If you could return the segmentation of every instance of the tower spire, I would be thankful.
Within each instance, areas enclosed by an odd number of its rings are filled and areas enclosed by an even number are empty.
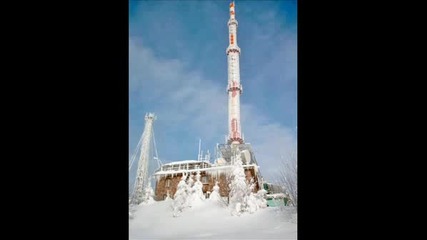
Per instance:
[[[228,123],[229,127],[228,142],[230,144],[239,144],[243,143],[243,140],[241,132],[240,117],[240,96],[242,92],[242,86],[240,83],[240,72],[239,63],[240,49],[237,44],[237,29],[238,23],[235,17],[235,2],[231,2],[229,7],[230,13],[230,18],[228,22],[229,34],[229,45],[226,50],[228,65],[228,84],[227,88],[228,96]]]
[[[235,18],[235,9],[234,8],[235,4],[233,0],[230,4],[230,18],[234,18],[233,19]]]

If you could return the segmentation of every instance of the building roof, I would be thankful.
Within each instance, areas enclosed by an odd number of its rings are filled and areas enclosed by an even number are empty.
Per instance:
[[[211,162],[206,161],[190,160],[183,160],[181,161],[176,161],[168,163],[163,164],[163,166],[177,165],[181,164],[194,163],[201,163],[203,162],[211,164],[209,163]]]

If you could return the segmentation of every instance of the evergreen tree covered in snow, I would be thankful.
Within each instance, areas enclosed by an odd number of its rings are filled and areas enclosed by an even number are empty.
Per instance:
[[[175,217],[179,216],[179,213],[182,212],[187,205],[188,198],[187,185],[185,181],[187,177],[186,173],[185,175],[184,173],[179,183],[178,184],[177,189],[174,196],[173,207],[173,216]]]
[[[261,190],[257,193],[253,193],[256,186],[256,184],[253,177],[250,181],[246,181],[245,171],[242,165],[241,156],[239,151],[234,158],[234,167],[232,173],[232,179],[230,185],[230,192],[229,196],[230,198],[229,205],[232,215],[239,215],[244,212],[254,213],[256,211],[260,208],[264,208],[267,207],[267,202],[265,199],[266,190]]]
[[[194,183],[193,175],[190,173],[189,173],[186,187],[188,196],[186,200],[186,206],[188,207],[192,207],[192,203],[194,191],[193,187]]]
[[[216,181],[215,183],[215,187],[214,185],[213,190],[209,197],[209,201],[214,202],[221,201],[221,197],[219,192],[220,188],[218,185],[218,181]]]
[[[246,201],[246,209],[244,209],[250,213],[253,213],[258,210],[258,202],[253,192],[252,192],[248,194],[245,199]]]
[[[148,182],[148,186],[144,189],[143,200],[142,199],[142,204],[150,204],[154,202],[153,195],[154,197],[154,191],[151,186],[151,184],[152,183]]]
[[[200,180],[201,175],[199,170],[196,175],[196,181],[194,184],[192,188],[192,201],[191,205],[193,206],[197,206],[206,199],[203,193],[203,185],[201,181]]]
[[[216,181],[214,188],[213,186],[212,192],[209,197],[208,201],[212,203],[217,206],[224,207],[228,206],[227,205],[227,202],[221,197],[220,192],[220,188],[218,184],[220,182]]]
[[[168,189],[167,194],[167,195],[164,201],[172,201],[172,198],[170,198],[170,194]]]
[[[244,211],[248,211],[249,213],[253,213],[258,210],[258,201],[253,191],[255,187],[255,184],[253,178],[252,178],[246,190],[245,196],[244,199],[244,205],[245,209],[242,210]]]
[[[167,192],[167,194],[165,199],[164,200],[164,201],[169,203],[169,205],[170,209],[174,210],[174,200],[170,197],[170,193],[168,189]]]
[[[246,210],[247,192],[248,187],[247,187],[245,175],[244,171],[239,150],[236,155],[232,157],[234,163],[234,167],[232,171],[232,179],[229,185],[230,189],[229,198],[229,206],[232,215],[237,215],[239,216],[242,212]]]
[[[259,208],[266,208],[267,206],[267,202],[266,197],[267,191],[264,189],[260,189],[255,196],[257,200],[257,203]]]

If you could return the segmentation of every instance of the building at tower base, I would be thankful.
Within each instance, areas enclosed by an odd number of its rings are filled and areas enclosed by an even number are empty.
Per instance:
[[[229,185],[232,175],[232,171],[234,167],[231,156],[232,156],[232,149],[229,144],[220,144],[217,148],[217,157],[214,163],[210,163],[209,159],[189,160],[179,161],[163,164],[154,174],[156,179],[155,200],[163,200],[168,196],[172,198],[176,192],[178,184],[183,175],[187,175],[187,179],[196,175],[200,171],[201,178],[200,180],[203,185],[203,192],[207,199],[217,181],[220,188],[220,193],[221,197],[227,198],[230,192]],[[252,192],[257,192],[263,185],[258,165],[254,157],[250,144],[235,145],[240,152],[247,183],[252,181],[256,185]]]

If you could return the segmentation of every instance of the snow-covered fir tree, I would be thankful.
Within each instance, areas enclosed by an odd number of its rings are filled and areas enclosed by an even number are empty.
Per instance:
[[[179,216],[179,213],[181,213],[187,205],[188,197],[187,187],[188,188],[186,181],[187,175],[185,174],[184,173],[179,183],[178,184],[177,189],[174,196],[173,205],[172,203],[173,209],[173,216],[175,217]]]
[[[170,197],[170,193],[168,189],[167,192],[167,194],[165,199],[164,200],[165,202],[169,202],[169,206],[171,210],[174,210],[174,200]]]
[[[246,201],[247,191],[248,187],[247,187],[245,175],[244,170],[241,159],[240,151],[237,151],[236,155],[232,157],[233,163],[234,161],[234,166],[232,172],[232,179],[229,185],[230,189],[229,198],[229,206],[232,215],[240,216],[241,213],[246,210]]]
[[[219,192],[220,188],[218,184],[220,182],[216,181],[214,186],[212,190],[212,192],[209,197],[209,201],[213,201],[211,202],[218,201],[220,198],[221,200],[220,194]]]
[[[257,203],[259,208],[266,208],[267,206],[267,202],[266,197],[267,191],[264,189],[260,189],[255,196],[257,200]]]
[[[213,190],[209,197],[208,201],[214,204],[215,205],[223,207],[226,206],[226,202],[224,201],[220,195],[220,188],[218,184],[220,182],[216,181],[215,183],[215,187],[214,185]]]
[[[151,182],[149,180],[148,185],[144,190],[144,192],[142,202],[141,204],[150,204],[154,202],[153,195],[154,197],[154,191],[151,186]]]
[[[199,206],[205,199],[205,197],[203,193],[203,185],[199,178],[201,178],[200,171],[197,171],[196,178],[196,180],[192,188],[192,200],[191,205],[194,206]]]
[[[247,187],[244,199],[244,205],[245,209],[241,209],[244,211],[248,211],[249,213],[253,213],[258,210],[258,202],[253,192],[255,185],[253,178],[252,178],[247,186],[249,187]]]
[[[229,206],[232,215],[239,215],[244,212],[254,213],[256,211],[260,208],[264,208],[267,207],[267,202],[265,199],[266,190],[258,191],[258,193],[253,193],[256,186],[256,184],[253,177],[249,180],[251,181],[247,181],[244,168],[242,164],[240,152],[236,152],[238,153],[233,157],[234,163],[234,167],[232,173],[232,179],[230,185],[230,197]]]
[[[192,188],[194,184],[194,180],[193,178],[194,176],[190,173],[189,173],[186,187],[188,196],[186,200],[186,206],[188,207],[192,207],[192,198],[194,189]]]
[[[169,190],[167,190],[167,194],[165,200],[163,201],[172,201],[172,197],[171,199]]]
[[[246,197],[246,208],[245,210],[252,214],[253,213],[258,210],[258,202],[253,192],[250,192]]]

